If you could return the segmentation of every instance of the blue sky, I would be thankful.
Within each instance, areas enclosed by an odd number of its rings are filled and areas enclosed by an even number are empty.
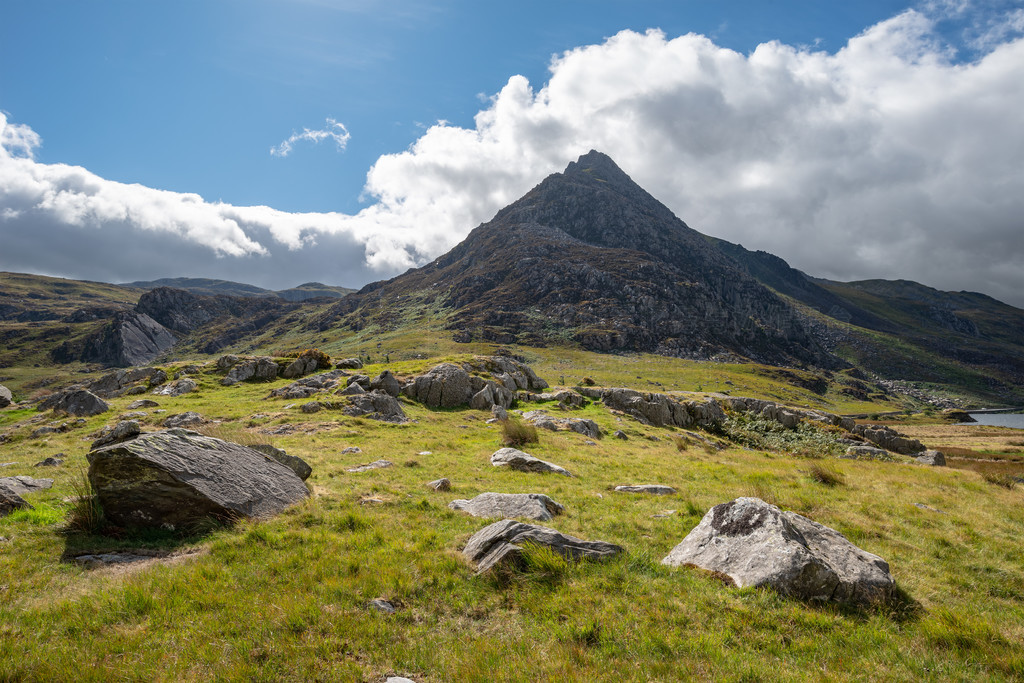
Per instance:
[[[1011,163],[1022,138],[1012,133],[1024,65],[1014,66],[1024,22],[1022,4],[995,0],[926,2],[608,2],[575,0],[513,3],[380,1],[30,2],[6,2],[0,23],[0,110],[5,118],[7,190],[0,190],[0,268],[115,281],[181,275],[222,277],[278,287],[314,279],[357,287],[442,254],[505,204],[594,145],[611,154],[627,172],[698,230],[771,251],[813,274],[842,279],[903,276],[947,289],[979,289],[1008,300],[1024,288],[1019,209],[1008,197],[1024,188]],[[946,175],[921,169],[960,166],[974,175],[991,173],[1006,199],[973,196],[951,207]],[[1000,247],[975,254],[957,232],[967,225]],[[988,271],[958,278],[933,264],[963,256],[963,264]],[[900,99],[914,88],[940,119]],[[752,128],[775,141],[748,154]],[[834,250],[855,231],[861,240],[856,249]],[[168,257],[139,264],[152,249]],[[986,162],[990,145],[1006,158]],[[810,123],[798,112],[814,109]]]

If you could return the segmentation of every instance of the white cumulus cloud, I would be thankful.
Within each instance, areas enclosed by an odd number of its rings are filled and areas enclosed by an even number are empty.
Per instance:
[[[270,155],[284,157],[291,152],[295,143],[302,141],[309,141],[317,144],[325,140],[332,140],[339,151],[344,151],[351,137],[349,132],[343,123],[338,122],[332,118],[326,118],[326,128],[314,130],[305,127],[301,133],[294,133],[278,145],[270,148]]]
[[[39,138],[25,125],[0,124],[0,237],[4,238],[0,267],[16,270],[15,259],[46,273],[67,265],[47,251],[56,238],[79,246],[88,255],[97,235],[159,242],[168,254],[181,244],[189,263],[161,263],[160,275],[180,275],[185,266],[273,287],[311,279],[351,285],[420,265],[461,241],[469,230],[592,147],[611,155],[627,173],[697,230],[779,255],[810,274],[838,279],[907,278],[940,288],[978,290],[1024,307],[1024,163],[1024,128],[1018,124],[1024,105],[1024,41],[1016,31],[987,30],[985,50],[963,62],[935,28],[941,14],[910,10],[865,30],[835,54],[771,41],[745,55],[722,47],[706,36],[623,31],[599,44],[577,47],[551,59],[549,80],[538,88],[516,75],[480,109],[471,128],[441,122],[426,129],[407,151],[381,156],[368,172],[364,193],[373,202],[357,214],[291,214],[264,207],[238,207],[102,179],[79,167],[36,163],[30,155]],[[348,130],[330,118],[327,129],[296,134],[274,149],[284,156],[298,140],[348,142]]]

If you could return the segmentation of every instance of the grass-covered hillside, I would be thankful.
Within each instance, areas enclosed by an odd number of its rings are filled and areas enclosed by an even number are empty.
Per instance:
[[[0,476],[53,477],[52,489],[24,496],[35,507],[0,518],[0,680],[274,680],[379,681],[396,674],[418,681],[674,680],[1011,680],[1024,678],[1024,492],[1012,476],[948,467],[837,459],[828,429],[773,430],[736,415],[717,433],[650,427],[596,403],[570,414],[595,420],[606,436],[595,441],[575,432],[541,432],[524,450],[569,469],[576,477],[505,471],[491,466],[488,458],[501,445],[502,429],[485,411],[432,409],[402,398],[409,423],[389,424],[328,409],[306,415],[298,402],[266,396],[289,380],[221,386],[222,374],[209,362],[189,373],[199,390],[179,397],[149,396],[160,404],[135,417],[147,432],[175,413],[200,412],[205,433],[244,443],[270,442],[312,465],[311,498],[273,519],[199,528],[182,533],[119,530],[83,515],[85,454],[97,430],[117,422],[137,395],[111,399],[112,411],[80,421],[15,405],[0,411]],[[715,504],[752,495],[837,529],[856,545],[887,560],[899,590],[891,603],[861,608],[806,604],[763,589],[737,589],[704,570],[667,568],[659,562]],[[885,412],[892,401],[852,398],[839,377],[757,366],[687,362],[651,356],[616,356],[533,348],[522,353],[551,385],[631,386],[646,391],[730,392],[842,412]],[[531,552],[525,571],[478,576],[459,553],[469,537],[490,522],[448,509],[448,502],[486,492],[545,493],[566,508],[547,525],[574,536],[620,544],[627,552],[605,563],[572,564],[551,553]],[[1024,441],[1003,430],[942,425],[919,414],[894,426],[934,447],[958,448],[961,459],[1014,461]],[[419,352],[399,332],[378,341],[369,335],[331,354],[370,356],[372,363],[359,371],[372,377],[386,367],[402,378],[418,374],[442,360],[465,360],[444,340],[424,339]],[[120,567],[87,569],[71,561],[84,553],[138,551],[154,559]],[[615,484],[669,484],[676,494],[649,496],[615,493]],[[348,468],[382,458],[394,466],[352,474]],[[432,491],[425,484],[442,476],[452,480],[451,492]],[[64,465],[35,469],[35,463],[62,453]],[[395,613],[380,612],[369,604],[379,597],[393,604]],[[185,367],[184,360],[161,366],[171,375]],[[520,407],[560,410],[553,402]],[[460,344],[463,353],[493,348]],[[45,425],[59,431],[34,436]]]

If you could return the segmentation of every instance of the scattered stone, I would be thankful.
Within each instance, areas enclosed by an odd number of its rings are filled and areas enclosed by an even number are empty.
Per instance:
[[[361,448],[357,447],[347,447],[340,452],[343,454],[353,454],[362,452]]]
[[[614,434],[614,437],[623,440],[628,440],[628,436],[625,432],[621,430],[617,430]]]
[[[303,404],[300,409],[303,413],[310,414],[318,412],[324,407],[320,402],[313,401]]]
[[[652,515],[652,518],[666,518],[672,516],[677,510],[672,509],[670,510],[664,510],[659,513]]]
[[[810,601],[833,601],[841,603],[870,603],[889,599],[894,588],[894,581],[884,560],[857,547],[836,531],[792,512],[786,512],[757,498],[739,498],[712,508],[693,531],[661,561],[668,566],[694,565],[703,569],[728,575],[737,586],[768,586],[787,596]]]
[[[354,382],[349,384],[346,388],[338,392],[338,395],[346,396],[350,396],[362,394],[366,393],[366,390],[359,384]]]
[[[370,463],[362,464],[352,468],[347,469],[346,471],[352,473],[358,473],[376,469],[391,467],[394,466],[392,462],[382,459]]]
[[[162,369],[158,369],[153,372],[149,378],[149,387],[155,387],[164,384],[168,379],[166,372]]]
[[[427,486],[433,490],[439,492],[446,492],[451,490],[451,483],[449,479],[445,478],[441,478],[427,483]]]
[[[19,496],[39,492],[51,488],[53,484],[53,479],[37,479],[29,476],[19,475],[19,476],[0,478],[0,487],[5,487],[13,493]]]
[[[52,395],[39,404],[38,411],[52,410],[57,413],[63,413],[80,417],[88,417],[100,414],[109,410],[109,405],[103,400],[88,390],[82,389],[72,389],[61,393]]]
[[[601,434],[600,428],[593,420],[578,418],[554,418],[541,409],[524,413],[523,418],[537,427],[553,431],[573,431],[591,438],[600,438]]]
[[[567,476],[572,476],[568,471],[559,466],[539,459],[531,455],[513,448],[502,448],[491,455],[491,465],[498,467],[507,467],[514,470],[526,472],[551,472]]]
[[[31,434],[32,438],[36,438],[56,433],[58,433],[59,429],[51,426],[42,426],[35,429]]]
[[[195,391],[198,388],[196,382],[188,378],[175,380],[150,392],[155,395],[159,395],[175,397]]]
[[[550,528],[522,523],[506,519],[492,524],[480,530],[470,538],[462,554],[477,566],[477,573],[483,573],[496,566],[504,566],[517,569],[522,567],[523,545],[529,543],[547,546],[567,559],[596,561],[605,560],[623,552],[623,547],[600,541],[588,541],[562,534]]]
[[[645,493],[657,495],[668,495],[676,493],[675,489],[671,487],[663,485],[620,485],[615,487],[615,491],[619,492],[634,493]]]
[[[946,462],[943,452],[936,450],[926,450],[923,452],[913,456],[918,463],[931,466],[946,466]]]
[[[300,399],[307,398],[315,394],[337,388],[341,378],[347,375],[343,370],[333,370],[328,372],[321,373],[301,378],[290,384],[270,391],[270,396],[291,399]]]
[[[405,677],[397,676],[390,676],[386,679],[385,683],[416,683],[416,681]]]
[[[143,411],[133,411],[124,413],[119,416],[121,420],[133,420],[142,418],[146,417],[147,413]]]
[[[407,418],[398,400],[394,397],[382,391],[375,390],[362,394],[348,397],[349,404],[342,411],[347,415],[355,417],[361,416],[381,421],[400,424],[406,422]]]
[[[564,507],[544,494],[531,493],[527,494],[511,494],[486,492],[478,495],[470,500],[459,499],[451,501],[448,507],[453,510],[463,511],[475,517],[504,519],[511,518],[526,518],[538,521],[549,521],[564,511]]]
[[[361,360],[357,358],[349,358],[336,361],[334,365],[338,368],[347,369],[359,369],[363,367],[363,364]]]
[[[948,514],[943,511],[939,509],[931,507],[925,504],[921,503],[915,503],[914,505],[918,508],[924,510],[934,512],[941,514]]]
[[[4,517],[18,509],[32,509],[32,506],[13,490],[0,481],[0,518]]]
[[[137,526],[176,529],[207,517],[230,520],[240,517],[263,518],[271,516],[308,496],[306,486],[293,471],[259,452],[244,446],[181,429],[173,429],[139,436],[134,439],[99,447],[88,453],[89,468],[88,477],[106,517],[119,526],[133,527]]]
[[[496,419],[500,421],[504,421],[508,419],[508,414],[507,409],[499,405],[494,404],[491,408],[491,413],[494,419]]]
[[[201,424],[203,420],[202,415],[193,411],[189,411],[184,413],[171,415],[163,421],[163,426],[169,428],[195,426]]]
[[[54,467],[62,465],[64,461],[62,452],[56,456],[48,457],[41,461],[36,463],[33,467]]]
[[[370,601],[368,605],[370,608],[386,614],[394,614],[397,610],[393,603],[383,598],[378,598]]]
[[[417,453],[417,455],[422,456],[428,456],[434,454],[430,451],[422,451]]]
[[[380,498],[372,497],[368,497],[366,498],[361,498],[359,502],[360,505],[375,505],[384,504],[384,500]]]
[[[300,457],[290,455],[285,451],[268,444],[251,445],[252,449],[260,452],[291,469],[301,480],[306,481],[312,473],[311,467]]]
[[[13,401],[13,396],[11,391],[6,387],[0,384],[0,408],[4,408],[10,405]]]

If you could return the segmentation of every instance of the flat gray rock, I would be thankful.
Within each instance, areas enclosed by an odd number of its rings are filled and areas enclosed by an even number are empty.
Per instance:
[[[491,456],[491,465],[498,467],[507,467],[514,470],[526,472],[536,472],[540,473],[549,472],[560,474],[566,476],[572,476],[570,472],[559,466],[539,459],[531,455],[513,448],[501,448]]]
[[[358,473],[376,469],[391,467],[394,466],[392,462],[383,459],[360,465],[346,470],[347,472],[354,473]]]
[[[644,493],[658,495],[667,495],[676,493],[675,489],[671,487],[663,485],[656,485],[650,484],[648,485],[621,485],[615,487],[615,491],[629,493]]]
[[[127,410],[135,410],[143,408],[159,407],[159,403],[155,401],[148,399],[140,399],[129,403],[126,407]]]
[[[573,431],[591,438],[600,438],[601,434],[599,426],[592,420],[580,418],[553,417],[541,409],[524,413],[523,419],[539,428],[555,431]]]
[[[514,518],[526,518],[538,521],[550,521],[555,516],[563,512],[564,507],[546,495],[537,493],[515,494],[486,492],[478,495],[470,500],[454,500],[449,504],[449,508],[466,512],[474,517],[503,519]]]
[[[166,418],[163,422],[163,426],[168,428],[183,427],[190,427],[200,425],[203,420],[202,414],[192,411],[172,415]]]
[[[134,420],[119,421],[116,426],[103,428],[91,445],[91,450],[96,449],[102,446],[123,441],[136,436],[141,432],[140,425]]]
[[[129,527],[155,527],[176,529],[208,517],[229,520],[241,517],[267,518],[308,497],[308,491],[300,478],[290,469],[259,452],[244,446],[181,429],[174,429],[142,435],[133,439],[100,447],[87,454],[89,465],[88,477],[106,517],[116,524]]]
[[[53,479],[44,478],[38,479],[27,476],[22,475],[18,476],[0,478],[0,486],[4,486],[18,496],[39,492],[51,488],[53,484]]]
[[[433,490],[439,492],[445,492],[451,490],[451,481],[447,478],[442,478],[427,483],[427,486]]]
[[[870,603],[887,600],[891,595],[895,585],[887,563],[881,558],[856,547],[838,532],[792,512],[786,512],[757,498],[739,498],[712,508],[693,531],[662,560],[662,564],[673,566],[691,565],[728,575],[738,587],[767,586],[785,595],[807,601],[849,603]]]
[[[521,567],[523,545],[531,543],[548,547],[567,559],[595,561],[606,560],[624,551],[617,545],[601,541],[588,541],[563,534],[553,529],[509,520],[502,520],[485,527],[472,536],[463,550],[463,556],[476,565],[478,573],[483,573],[496,566]]]

